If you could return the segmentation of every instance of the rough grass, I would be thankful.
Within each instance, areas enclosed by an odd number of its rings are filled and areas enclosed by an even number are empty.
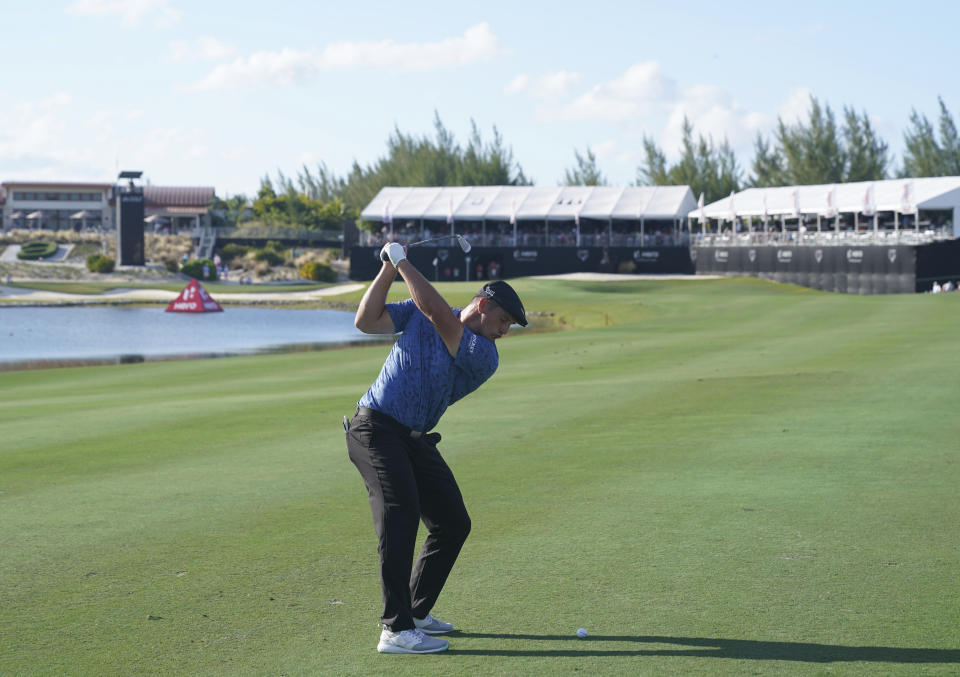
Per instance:
[[[523,332],[500,343],[501,370],[486,386],[447,412],[441,448],[458,477],[475,526],[436,611],[462,628],[447,654],[424,657],[376,655],[378,603],[375,542],[361,479],[347,459],[339,421],[376,375],[387,349],[382,346],[304,354],[0,374],[0,495],[0,674],[523,675],[956,674],[960,666],[960,583],[957,572],[960,507],[956,408],[960,295],[840,296],[749,280],[596,284],[519,279],[516,283],[528,308],[570,332]],[[443,292],[463,303],[474,285],[449,285]],[[581,625],[591,633],[585,641],[573,635]]]

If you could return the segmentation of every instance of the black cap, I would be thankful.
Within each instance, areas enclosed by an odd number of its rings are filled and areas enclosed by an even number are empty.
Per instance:
[[[516,323],[522,326],[527,326],[527,322],[523,305],[519,297],[512,287],[506,282],[501,280],[497,280],[486,283],[477,294],[483,296],[492,300],[509,313],[514,319]]]

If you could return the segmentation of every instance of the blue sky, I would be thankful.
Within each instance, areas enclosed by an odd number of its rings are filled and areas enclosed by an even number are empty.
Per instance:
[[[220,196],[255,192],[263,175],[324,163],[337,174],[345,174],[355,160],[365,167],[384,155],[391,130],[431,135],[435,110],[459,142],[466,142],[472,118],[488,141],[496,125],[526,173],[539,185],[557,185],[574,162],[574,150],[592,149],[610,184],[627,185],[635,180],[645,134],[655,139],[670,157],[676,155],[681,121],[686,114],[700,133],[728,139],[748,171],[756,132],[768,134],[779,116],[792,122],[807,111],[811,93],[840,113],[845,104],[867,112],[899,162],[903,134],[913,107],[937,121],[939,95],[960,119],[960,97],[955,68],[960,56],[960,3],[935,2],[674,2],[516,2],[452,3],[134,0],[0,1],[0,60],[0,180],[111,181],[119,169],[141,169],[152,184],[214,186]]]

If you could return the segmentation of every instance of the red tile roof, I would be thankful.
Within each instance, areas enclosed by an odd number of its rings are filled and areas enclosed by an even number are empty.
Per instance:
[[[144,195],[144,202],[146,207],[207,207],[214,201],[214,187],[172,187],[147,185],[143,187]]]

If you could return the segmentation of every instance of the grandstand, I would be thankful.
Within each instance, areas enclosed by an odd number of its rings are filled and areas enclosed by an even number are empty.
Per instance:
[[[474,186],[470,187],[384,187],[362,211],[360,216],[376,225],[376,232],[362,233],[359,247],[351,248],[351,276],[357,279],[373,279],[379,266],[376,250],[386,241],[412,242],[455,232],[466,237],[473,246],[469,262],[462,252],[443,246],[412,250],[411,258],[425,271],[433,271],[435,279],[463,280],[489,276],[492,263],[497,275],[509,277],[581,271],[640,271],[658,273],[692,272],[688,251],[689,243],[686,214],[697,205],[689,186],[629,187],[581,186],[544,188],[528,186]]]
[[[386,238],[401,241],[426,239],[456,225],[457,232],[468,237],[474,246],[650,246],[656,244],[669,246],[686,244],[686,213],[697,204],[688,186],[619,187],[581,186],[546,188],[527,186],[476,186],[469,187],[384,187],[361,213],[362,218],[383,224],[379,234],[369,235],[361,244],[374,245]]]
[[[508,277],[578,272],[608,272],[749,275],[831,291],[862,294],[925,291],[937,280],[960,280],[960,176],[836,184],[748,189],[708,205],[698,205],[689,186],[633,187],[622,188],[581,186],[546,188],[523,186],[453,187],[388,187],[381,190],[360,215],[375,224],[374,232],[361,233],[360,245],[350,250],[352,278],[372,280],[379,268],[378,250],[384,241],[412,242],[455,232],[468,237],[474,249],[466,255],[456,247],[437,246],[411,249],[410,258],[421,270],[438,280],[470,280],[495,274]]]
[[[688,214],[691,233],[690,255],[697,273],[756,276],[831,291],[862,294],[928,291],[936,281],[960,279],[960,177],[938,177],[838,184],[749,189],[695,209]]]
[[[688,214],[693,244],[699,246],[807,245],[828,246],[908,244],[917,245],[960,237],[960,177],[933,177],[833,184],[748,189],[707,205],[693,209]]]

